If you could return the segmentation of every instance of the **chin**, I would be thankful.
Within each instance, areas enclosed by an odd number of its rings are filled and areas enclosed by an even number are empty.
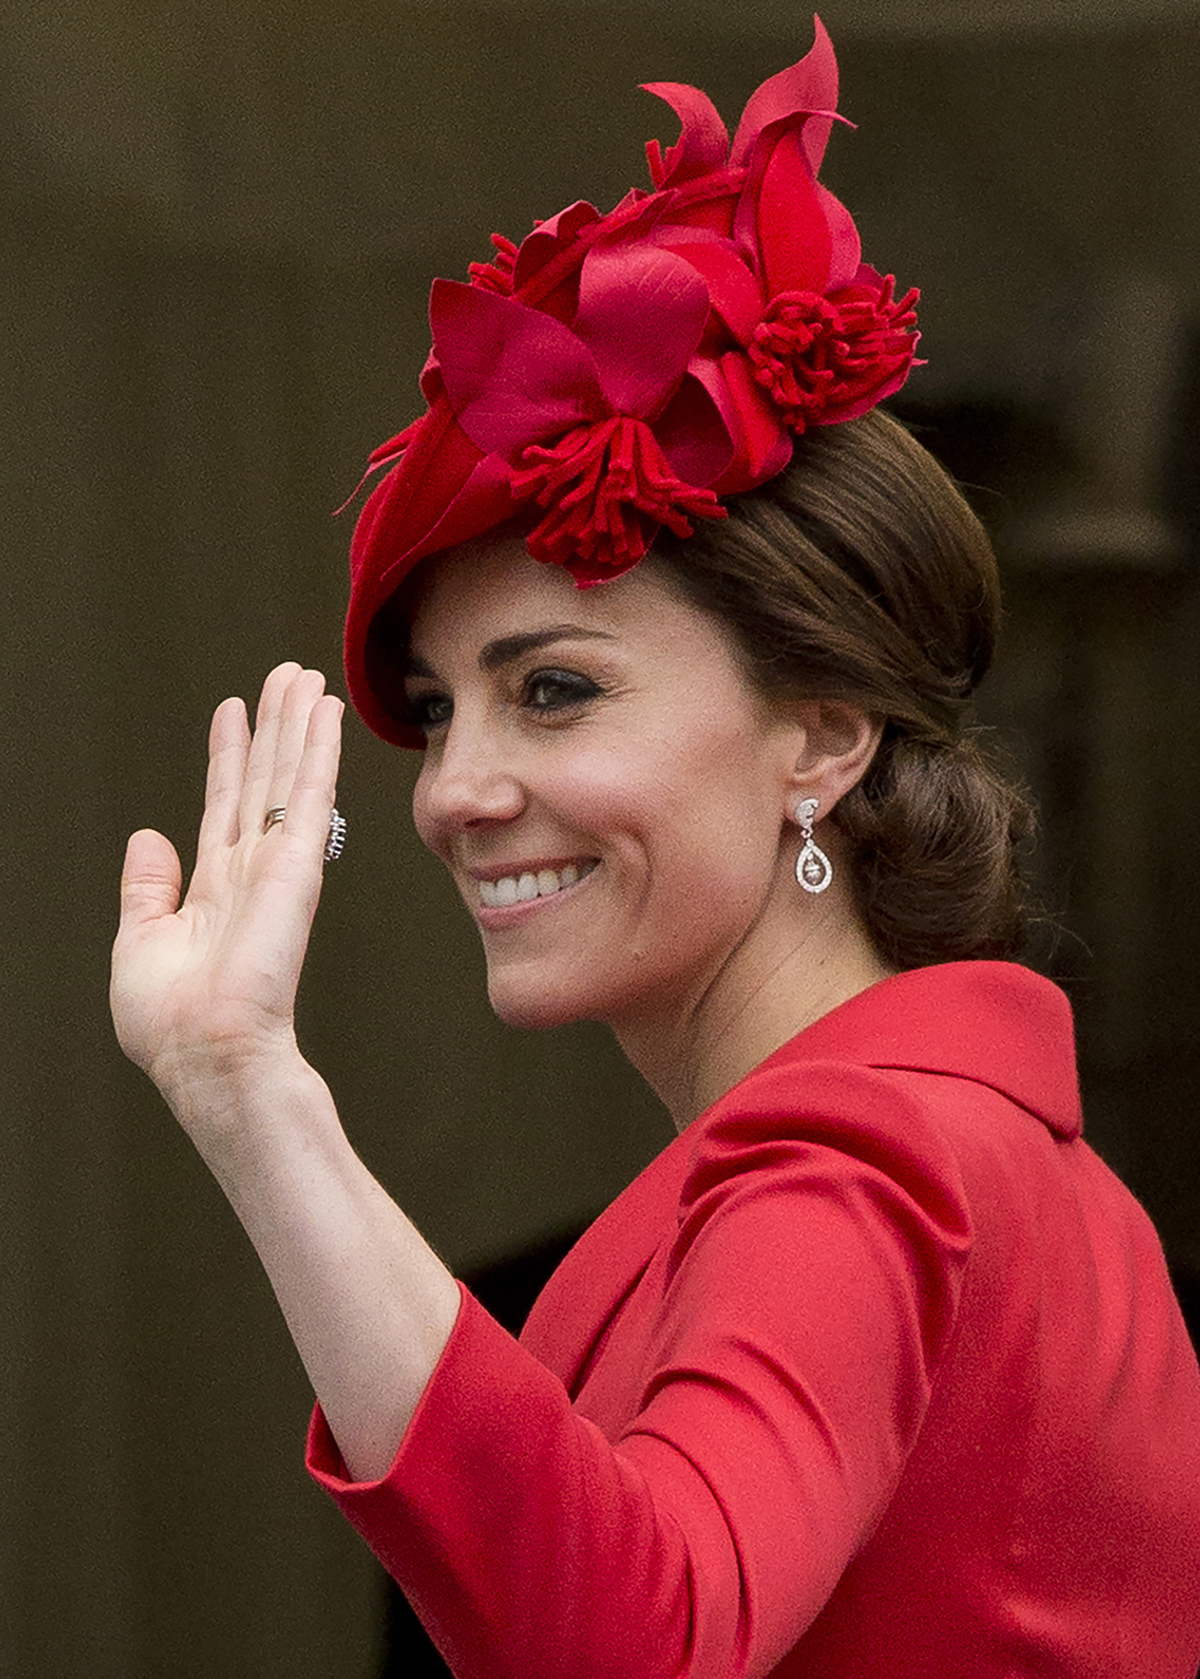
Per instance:
[[[574,968],[568,977],[498,966],[488,972],[488,999],[493,1012],[504,1024],[520,1029],[541,1030],[589,1021],[614,1028],[640,1017],[661,1016],[669,995],[674,996],[669,975],[659,974],[648,986],[649,975],[612,974],[594,967],[590,973]]]
[[[520,1029],[541,1030],[587,1021],[607,1022],[614,1014],[613,1004],[630,1001],[624,994],[626,975],[614,975],[602,961],[588,961],[505,956],[497,952],[489,952],[487,979],[489,1003],[495,1015],[506,1024]]]
[[[489,985],[489,1002],[494,1014],[506,1025],[525,1030],[543,1030],[575,1023],[581,1020],[594,1018],[593,1014],[576,1004],[576,1000],[559,994],[552,996],[540,991],[503,985]]]
[[[485,946],[488,998],[493,1013],[506,1024],[521,1029],[540,1030],[592,1021],[615,1029],[637,1019],[659,1018],[686,1000],[685,976],[695,975],[694,951],[659,950],[654,961],[634,935],[625,934],[619,948],[614,949],[615,939],[585,946],[579,941],[553,950],[523,951]]]

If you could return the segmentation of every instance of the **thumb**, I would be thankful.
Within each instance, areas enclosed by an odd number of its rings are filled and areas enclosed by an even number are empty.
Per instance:
[[[121,922],[123,928],[137,927],[173,913],[178,906],[182,879],[181,865],[175,849],[165,837],[156,831],[144,829],[133,834],[128,841],[121,881]]]

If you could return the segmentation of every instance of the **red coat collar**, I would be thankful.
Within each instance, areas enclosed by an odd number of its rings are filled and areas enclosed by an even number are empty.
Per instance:
[[[965,961],[905,972],[870,987],[796,1035],[733,1088],[739,1092],[769,1069],[808,1060],[875,1068],[898,1068],[960,1077],[994,1088],[1042,1121],[1057,1137],[1077,1138],[1082,1128],[1071,1012],[1066,997],[1054,984],[1015,964]],[[719,1116],[727,1095],[676,1137],[598,1218],[561,1265],[532,1312],[522,1338],[575,1392],[610,1320],[637,1285],[665,1231],[674,1227],[680,1191],[706,1120]]]
[[[1069,1002],[1057,986],[1023,967],[1005,962],[958,962],[904,972],[868,988],[815,1022],[762,1063],[763,1068],[810,1059],[841,1060],[863,1066],[933,1072],[969,1079],[994,1088],[1041,1120],[1056,1135],[1068,1139],[1082,1134],[1082,1114],[1075,1058],[1073,1023]]]

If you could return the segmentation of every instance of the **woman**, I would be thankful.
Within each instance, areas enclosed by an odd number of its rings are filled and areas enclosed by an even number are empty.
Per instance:
[[[291,1009],[331,828],[341,707],[317,674],[283,665],[266,680],[253,737],[238,700],[217,709],[196,871],[183,906],[175,851],[149,831],[129,841],[112,997],[122,1046],[155,1080],[222,1184],[265,1264],[318,1396],[309,1463],[407,1591],[459,1676],[840,1675],[1193,1677],[1200,1648],[1200,1378],[1146,1217],[1082,1141],[1068,1007],[1054,987],[1011,962],[1022,935],[1013,851],[1027,824],[1022,802],[978,755],[967,706],[992,654],[999,602],[987,538],[935,464],[875,406],[908,376],[916,302],[860,261],[854,223],[816,178],[837,95],[832,52],[820,27],[813,53],[753,96],[732,145],[703,94],[663,86],[684,127],[674,149],[650,152],[654,187],[605,216],[576,204],[459,285],[435,284],[427,414],[376,458],[390,466],[357,527],[346,665],[356,706],[384,738],[425,748],[414,817],[481,929],[493,1007],[517,1025],[603,1019],[672,1113],[680,1135],[586,1234],[546,1289],[518,1345],[465,1294],[353,1154],[323,1082],[297,1053]]]

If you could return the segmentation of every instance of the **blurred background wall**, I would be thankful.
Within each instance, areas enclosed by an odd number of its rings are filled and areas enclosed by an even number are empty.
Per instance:
[[[734,119],[753,86],[809,47],[809,13],[779,0],[674,0],[642,5],[186,0],[8,0],[0,43],[0,291],[6,798],[2,1164],[4,1490],[0,1502],[0,1670],[17,1678],[367,1679],[381,1670],[383,1594],[373,1562],[301,1473],[308,1389],[248,1246],[155,1095],[118,1056],[105,1016],[106,965],[124,835],[148,823],[191,845],[211,706],[289,655],[336,673],[350,515],[332,521],[370,449],[416,414],[427,286],[580,195],[606,207],[643,176],[641,142],[675,127],[637,82],[695,81]],[[907,411],[974,494],[1002,544],[1012,609],[1008,647],[987,701],[1046,808],[1044,885],[1067,930],[1040,953],[1077,1000],[1093,1138],[1151,1206],[1184,1287],[1200,1270],[1197,814],[1200,798],[1197,427],[1200,423],[1200,23],[1196,5],[1038,0],[829,0],[846,110],[863,132],[835,134],[825,175],[858,216],[867,254],[923,288],[926,367],[913,381]],[[363,1155],[454,1266],[468,1272],[553,1238],[600,1208],[668,1137],[667,1124],[598,1032],[519,1037],[489,1019],[473,937],[407,829],[411,764],[351,723],[339,803],[351,821],[347,857],[329,879],[303,997],[303,1035]]]

